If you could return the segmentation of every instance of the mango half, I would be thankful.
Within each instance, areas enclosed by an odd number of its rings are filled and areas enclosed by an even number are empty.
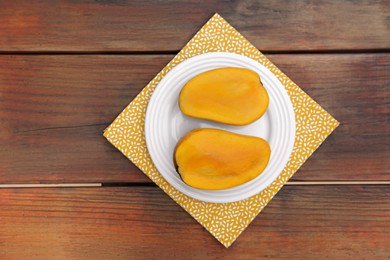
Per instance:
[[[242,126],[253,122],[258,119],[265,113],[269,103],[268,93],[261,83],[259,75],[255,72],[244,68],[219,68],[202,73],[196,76],[187,82],[181,91],[179,97],[179,107],[184,114],[191,117],[210,120],[221,123]]]
[[[199,128],[191,131],[179,141],[175,149],[174,157],[176,168],[183,181],[190,186],[195,188],[209,190],[219,190],[231,188],[247,182],[255,178],[263,172],[269,162],[271,150],[268,142],[261,138],[242,135],[221,130],[206,128]]]

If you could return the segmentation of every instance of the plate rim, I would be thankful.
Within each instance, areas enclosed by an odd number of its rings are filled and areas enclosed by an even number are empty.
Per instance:
[[[227,203],[244,200],[259,193],[271,185],[281,174],[290,160],[296,136],[296,125],[295,114],[291,100],[285,87],[275,74],[268,68],[259,62],[247,56],[228,52],[209,52],[191,57],[177,64],[169,71],[163,77],[158,83],[151,94],[151,97],[148,103],[145,115],[145,120],[144,133],[147,150],[154,165],[163,178],[173,187],[184,194],[194,199],[207,202],[220,203]],[[286,107],[289,123],[289,134],[290,138],[287,142],[288,158],[283,161],[283,167],[278,174],[270,175],[267,180],[267,185],[262,188],[240,196],[236,194],[237,198],[233,199],[207,198],[203,197],[207,195],[194,195],[170,182],[167,178],[171,173],[164,174],[159,168],[159,163],[156,163],[153,159],[154,155],[149,151],[153,151],[152,146],[150,126],[152,117],[151,115],[150,117],[153,105],[156,101],[154,100],[159,97],[156,94],[159,86],[164,84],[166,80],[170,80],[168,76],[174,74],[175,71],[183,67],[188,63],[205,58],[214,58],[230,58],[237,59],[245,64],[250,63],[254,66],[262,67],[267,70],[282,88],[278,90],[283,97],[284,101],[289,101],[282,106]],[[194,189],[200,192],[220,192],[218,191],[210,191],[192,188],[186,184],[181,180],[190,190]],[[242,186],[243,184],[231,189],[233,189]],[[230,189],[220,190],[223,191],[228,191]],[[251,183],[252,181],[246,183]]]

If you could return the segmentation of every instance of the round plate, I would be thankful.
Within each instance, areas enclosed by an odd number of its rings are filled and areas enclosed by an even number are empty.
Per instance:
[[[233,202],[245,199],[260,192],[272,183],[281,173],[289,159],[293,147],[295,135],[295,118],[291,102],[284,87],[274,74],[261,64],[247,57],[231,53],[218,52],[199,55],[184,61],[171,70],[160,82],[153,93],[146,112],[145,125],[145,134],[148,151],[156,167],[166,181],[178,190],[191,197],[203,201],[221,203]],[[195,128],[216,128],[246,135],[261,137],[269,142],[271,149],[271,155],[269,163],[264,171],[254,180],[233,188],[215,191],[192,188],[182,181],[174,166],[174,149],[177,143],[186,133]],[[203,72],[220,67],[237,67],[246,68],[256,72],[260,75],[261,80],[269,95],[270,102],[266,113],[258,120],[246,126],[232,126],[216,123],[206,120],[191,118],[184,115],[180,110],[178,104],[178,99],[181,89],[190,79]]]

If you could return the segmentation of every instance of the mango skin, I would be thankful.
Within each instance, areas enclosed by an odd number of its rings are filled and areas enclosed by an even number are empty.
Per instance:
[[[231,188],[245,183],[259,176],[264,170],[269,162],[271,151],[270,147],[267,141],[261,138],[242,135],[221,130],[208,128],[199,128],[191,131],[179,141],[175,149],[174,157],[176,168],[182,179],[186,184],[194,188],[209,190],[219,190]]]
[[[255,121],[261,117],[266,111],[269,103],[268,93],[261,83],[259,75],[255,72],[244,68],[219,68],[202,73],[188,81],[181,91],[179,97],[179,107],[184,114],[191,117],[209,120],[225,124],[241,126],[246,125]]]

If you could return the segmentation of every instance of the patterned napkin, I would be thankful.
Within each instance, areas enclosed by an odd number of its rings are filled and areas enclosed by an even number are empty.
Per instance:
[[[241,233],[271,200],[282,187],[336,127],[340,124],[294,83],[257,49],[227,22],[216,13],[170,62],[157,75],[121,113],[105,131],[104,137],[138,167],[166,193],[202,225],[219,241],[226,247],[230,246]],[[296,119],[296,136],[294,148],[289,161],[279,177],[267,188],[260,193],[245,200],[226,204],[204,202],[193,199],[180,192],[167,183],[155,167],[148,153],[144,135],[144,119],[147,106],[154,89],[163,77],[175,66],[185,60],[194,56],[209,52],[230,52],[244,55],[259,62],[273,72],[285,87],[292,102]]]

